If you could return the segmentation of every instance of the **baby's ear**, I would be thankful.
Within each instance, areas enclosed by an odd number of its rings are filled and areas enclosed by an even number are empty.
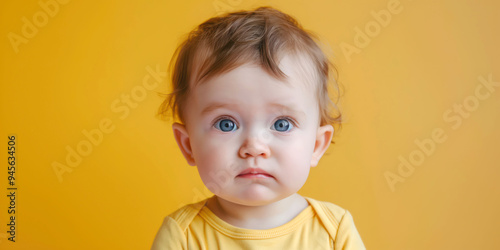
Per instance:
[[[314,167],[318,165],[319,161],[328,148],[330,144],[333,134],[334,130],[333,126],[329,125],[325,125],[318,128],[317,133],[315,145],[313,153],[311,160],[311,167]]]
[[[177,144],[188,163],[189,165],[194,166],[196,165],[195,161],[192,155],[192,151],[190,143],[189,135],[184,125],[183,125],[179,123],[174,123],[172,126],[173,131]]]

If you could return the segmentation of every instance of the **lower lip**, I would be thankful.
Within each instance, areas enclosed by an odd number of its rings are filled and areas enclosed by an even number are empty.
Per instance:
[[[263,174],[242,174],[244,175],[239,175],[236,177],[247,178],[272,178],[272,176],[271,175]]]

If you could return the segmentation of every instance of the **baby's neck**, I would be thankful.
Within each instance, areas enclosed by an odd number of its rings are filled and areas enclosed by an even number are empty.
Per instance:
[[[309,205],[305,198],[297,194],[293,194],[293,195],[273,203],[261,206],[246,206],[230,202],[215,196],[209,199],[206,205],[213,213],[226,222],[237,227],[249,229],[268,229],[280,226],[288,222],[294,218]]]

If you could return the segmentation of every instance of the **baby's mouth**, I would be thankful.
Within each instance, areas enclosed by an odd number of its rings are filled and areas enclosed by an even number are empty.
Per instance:
[[[247,168],[238,175],[237,176],[237,177],[244,178],[274,178],[274,177],[265,171],[259,168]]]

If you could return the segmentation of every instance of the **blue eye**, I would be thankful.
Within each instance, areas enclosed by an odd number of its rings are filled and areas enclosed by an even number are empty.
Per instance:
[[[273,126],[275,130],[279,131],[280,132],[286,132],[292,129],[293,127],[292,123],[290,122],[286,119],[280,119],[276,121]]]
[[[218,129],[224,132],[228,132],[235,131],[237,128],[236,124],[232,121],[228,119],[222,119],[218,121],[217,121],[214,126]]]

